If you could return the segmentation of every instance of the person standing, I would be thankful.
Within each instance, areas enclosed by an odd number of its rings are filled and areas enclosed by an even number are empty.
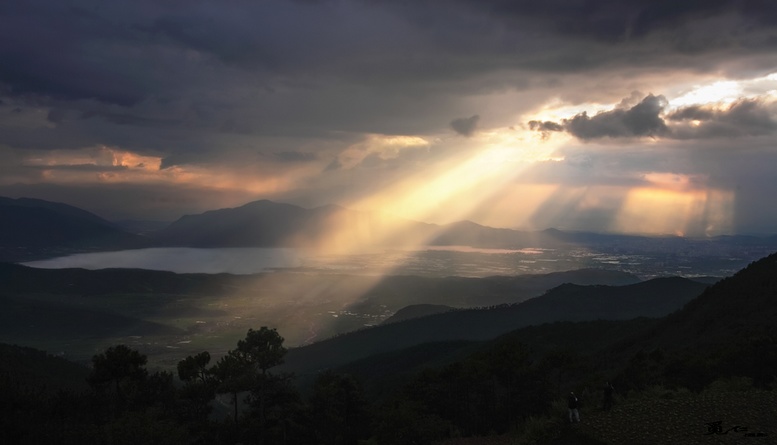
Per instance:
[[[612,408],[614,387],[613,387],[608,380],[605,385],[603,391],[603,410],[608,411]]]
[[[568,405],[569,417],[570,423],[576,422],[580,422],[579,410],[578,409],[579,402],[577,397],[575,396],[574,392],[570,392],[568,399]]]

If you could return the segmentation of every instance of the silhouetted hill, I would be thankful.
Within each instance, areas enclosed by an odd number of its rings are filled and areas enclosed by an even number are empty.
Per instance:
[[[371,355],[336,368],[337,372],[350,374],[358,378],[372,397],[380,398],[389,395],[415,375],[425,369],[444,366],[462,360],[477,352],[492,347],[496,343],[506,341],[515,344],[529,345],[534,359],[541,359],[545,354],[560,351],[568,351],[578,354],[595,354],[617,343],[626,337],[631,337],[637,332],[644,332],[655,327],[661,319],[642,318],[628,320],[601,320],[581,322],[558,322],[527,326],[515,330],[487,341],[470,341],[464,340],[426,343],[395,351]],[[297,380],[303,388],[310,385],[312,379],[302,376]]]
[[[31,293],[40,293],[88,295],[119,293],[149,293],[194,294],[225,293],[233,286],[246,283],[250,277],[224,274],[209,275],[205,274],[177,274],[172,272],[137,269],[103,269],[97,270],[75,269],[42,269],[7,263],[0,263],[0,293],[12,294]]]
[[[36,392],[41,390],[53,392],[61,389],[82,390],[87,388],[86,380],[90,370],[86,367],[36,349],[0,343],[0,379],[8,379],[16,387],[24,387],[33,388]]]
[[[549,289],[565,283],[573,283],[581,285],[622,285],[639,283],[640,279],[631,273],[598,269],[580,269],[546,274],[531,274],[512,276],[497,276],[481,278],[461,277],[447,277],[391,276],[385,277],[377,284],[373,286],[363,298],[349,305],[350,310],[358,312],[374,312],[378,307],[399,308],[415,304],[436,304],[462,308],[490,306],[509,303],[517,303],[540,295]]]
[[[305,247],[309,248],[334,247],[345,244],[349,246],[372,246],[377,244],[399,246],[407,244],[405,237],[410,233],[425,233],[433,227],[427,224],[402,220],[375,213],[358,212],[333,205],[307,209],[292,205],[261,200],[238,207],[209,211],[201,214],[185,216],[152,235],[159,245],[169,246],[208,247]]]
[[[463,360],[484,346],[484,342],[459,340],[453,341],[424,343],[399,350],[372,355],[346,364],[337,368],[335,372],[349,374],[359,379],[368,395],[376,400],[392,394],[412,376],[427,368],[444,366],[457,361]],[[314,376],[301,376],[296,379],[302,390],[308,389]]]
[[[0,261],[16,261],[68,253],[78,251],[130,248],[145,245],[143,238],[127,232],[115,225],[93,214],[69,205],[28,198],[13,199],[0,197]]]
[[[73,305],[6,295],[0,295],[0,334],[3,338],[46,339],[54,340],[66,337],[98,337],[141,335],[164,335],[183,334],[182,330],[152,322],[136,319],[102,310],[78,307]]]
[[[639,340],[650,347],[660,347],[672,350],[684,348],[700,348],[729,343],[736,339],[775,328],[777,323],[777,252],[751,264],[734,275],[719,281],[705,290],[701,295],[689,302],[681,309],[667,317],[655,330]]]
[[[356,289],[367,288],[366,294],[353,296],[349,309],[355,311],[366,311],[372,307],[384,307],[396,310],[413,303],[442,304],[458,307],[482,306],[523,301],[562,283],[620,285],[640,282],[636,276],[622,272],[590,269],[544,274],[481,278],[449,277],[387,276],[375,284],[372,277],[355,276],[291,274],[280,273],[249,275],[215,274],[177,274],[172,272],[137,269],[42,269],[7,263],[0,263],[0,291],[10,294],[43,292],[48,293],[90,295],[118,293],[155,293],[209,295],[232,294],[235,288],[254,286],[259,276],[265,280],[265,286],[281,286],[284,281],[292,280],[298,283],[310,283],[311,287],[324,286],[339,294],[353,294],[349,287],[352,283]]]
[[[384,325],[347,334],[307,346],[290,350],[285,366],[296,372],[305,373],[340,365],[375,354],[401,349],[425,343],[458,340],[488,340],[516,329],[526,326],[558,321],[621,320],[639,317],[662,317],[679,308],[702,292],[707,285],[682,278],[660,278],[636,284],[616,287],[598,286],[563,285],[549,291],[544,295],[513,305],[506,305],[485,309],[460,310]]]
[[[249,203],[240,207],[215,210],[196,215],[186,215],[156,233],[152,236],[162,245],[199,247],[271,246],[286,245],[284,241],[290,233],[304,229],[311,224],[312,212],[296,206],[263,200]]]
[[[410,305],[402,308],[393,315],[384,321],[382,324],[386,324],[398,322],[420,317],[432,315],[449,311],[454,309],[453,307],[445,305],[425,304],[417,304],[415,305]]]
[[[522,304],[522,311],[530,311],[536,317],[545,321],[557,321],[550,319],[561,311],[568,313],[564,321],[609,320],[629,319],[640,317],[650,317],[657,318],[670,314],[701,293],[708,285],[680,277],[666,277],[646,281],[641,283],[619,287],[605,286],[583,286],[572,284],[565,284],[553,289],[541,297],[528,300]]]

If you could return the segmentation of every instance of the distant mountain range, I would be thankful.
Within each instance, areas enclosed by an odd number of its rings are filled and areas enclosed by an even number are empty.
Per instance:
[[[553,229],[531,232],[487,227],[468,221],[439,225],[406,220],[372,212],[360,212],[337,206],[327,206],[310,209],[264,200],[252,202],[239,207],[209,211],[201,214],[184,216],[161,229],[159,223],[133,221],[114,224],[86,211],[64,204],[25,198],[0,198],[0,261],[21,261],[54,257],[75,252],[110,250],[146,247],[298,247],[332,249],[346,248],[349,253],[370,247],[399,248],[410,246],[468,246],[480,248],[516,249],[531,248],[594,247],[600,251],[674,252],[678,255],[694,255],[713,248],[725,249],[729,246],[753,246],[767,252],[777,248],[777,235],[766,238],[735,236],[696,240],[673,236],[653,237],[561,231]]]
[[[84,210],[65,204],[49,202],[43,200],[23,198],[15,199],[0,197],[0,261],[16,261],[44,257],[49,257],[76,251],[115,250],[144,246],[148,244],[147,240],[140,236],[126,231],[112,223]]]
[[[676,236],[655,237],[581,232],[566,232],[555,229],[536,231],[524,231],[483,226],[470,221],[462,221],[444,225],[431,224],[397,218],[373,212],[362,212],[332,205],[310,209],[264,200],[249,203],[240,207],[215,210],[196,215],[187,215],[151,235],[157,245],[197,247],[308,247],[327,246],[332,241],[357,246],[372,246],[393,247],[427,245],[432,246],[465,246],[502,249],[543,248],[556,248],[572,246],[622,246],[628,248],[636,246],[646,251],[665,249],[669,245],[681,252],[698,247],[688,239]],[[728,236],[709,239],[724,244],[777,244],[777,236],[766,238],[743,236]]]
[[[152,234],[157,245],[197,247],[298,247],[335,249],[339,246],[349,246],[356,250],[362,247],[415,245],[431,237],[435,229],[434,225],[399,219],[377,213],[356,211],[333,205],[310,209],[264,200],[249,203],[241,207],[209,211],[201,214],[184,216],[164,229]]]

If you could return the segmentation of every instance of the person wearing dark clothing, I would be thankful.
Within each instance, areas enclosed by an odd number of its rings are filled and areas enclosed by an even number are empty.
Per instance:
[[[568,405],[569,417],[570,423],[576,422],[580,422],[580,418],[578,408],[579,402],[577,398],[574,393],[575,392],[570,392],[568,399]]]
[[[611,382],[606,382],[603,391],[603,409],[606,411],[610,410],[612,407],[614,387],[609,383]]]

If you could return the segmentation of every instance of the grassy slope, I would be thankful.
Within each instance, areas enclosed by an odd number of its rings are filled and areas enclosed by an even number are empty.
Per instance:
[[[554,418],[541,421],[549,429],[543,434],[519,432],[498,436],[462,438],[441,441],[436,445],[522,445],[526,444],[573,445],[724,445],[732,444],[761,445],[773,445],[777,440],[777,392],[728,387],[724,384],[719,387],[713,387],[699,394],[653,389],[633,396],[628,399],[617,399],[612,411],[602,411],[597,403],[586,405],[581,408],[581,423],[569,425],[564,410],[557,410]],[[719,421],[725,434],[711,434],[708,424]],[[737,426],[747,429],[733,430]],[[539,440],[531,439],[546,436]]]
[[[610,412],[591,410],[579,426],[579,434],[595,438],[607,444],[621,444],[646,445],[663,444],[670,445],[737,444],[760,445],[773,444],[777,438],[777,391],[739,391],[710,389],[700,394],[660,391],[620,401]],[[709,434],[708,423],[720,421],[723,432],[737,426],[746,427],[748,431],[730,431],[726,434]],[[766,433],[766,437],[748,437],[746,433]]]

